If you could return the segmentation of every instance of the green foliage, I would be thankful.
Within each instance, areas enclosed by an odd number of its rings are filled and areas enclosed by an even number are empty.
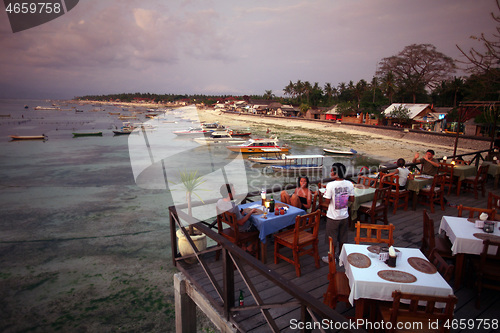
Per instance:
[[[399,105],[399,106],[395,108],[390,112],[389,117],[396,119],[400,122],[403,123],[408,122],[410,119],[410,110],[402,105]]]

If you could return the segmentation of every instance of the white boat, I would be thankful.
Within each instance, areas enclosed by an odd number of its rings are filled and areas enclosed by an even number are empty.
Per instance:
[[[230,135],[228,131],[215,131],[210,133],[210,136],[206,137],[202,137],[196,138],[193,140],[200,144],[211,145],[217,145],[236,144],[240,144],[245,142],[245,140],[234,138]]]
[[[323,150],[325,153],[341,155],[352,155],[357,154],[357,151],[353,149],[351,149],[348,151],[335,150],[331,149],[324,148]]]
[[[273,171],[288,174],[300,174],[315,173],[319,173],[323,171],[323,167],[324,155],[289,155],[284,158],[286,164],[280,165],[271,165]]]
[[[194,136],[211,135],[209,134],[213,131],[200,128],[202,127],[196,128],[191,127],[187,130],[179,131],[174,131],[172,132],[178,136]]]
[[[37,106],[33,109],[36,110],[57,110],[57,111],[61,109],[58,107],[51,107],[41,106]]]
[[[263,154],[262,156],[258,157],[255,156],[249,157],[248,156],[248,160],[254,163],[262,164],[279,165],[283,165],[288,162],[285,160],[286,154],[272,153],[268,154]]]

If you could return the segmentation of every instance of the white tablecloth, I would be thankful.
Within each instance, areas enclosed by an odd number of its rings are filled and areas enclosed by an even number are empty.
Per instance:
[[[439,232],[444,231],[452,243],[452,252],[454,255],[458,253],[473,254],[479,255],[482,251],[483,247],[483,240],[472,235],[475,233],[483,233],[483,229],[476,228],[474,223],[467,221],[467,218],[448,216],[443,216],[441,222],[439,229]],[[494,231],[494,235],[500,236],[500,231],[497,224]],[[496,247],[491,247],[491,253],[496,252]]]
[[[351,291],[349,298],[350,303],[354,306],[354,301],[361,298],[388,301],[392,301],[392,291],[399,290],[403,292],[436,296],[447,296],[453,293],[453,289],[443,278],[438,272],[431,274],[423,273],[414,269],[407,261],[409,257],[419,257],[427,260],[419,249],[407,248],[397,248],[401,253],[401,257],[397,259],[396,267],[392,268],[378,259],[378,255],[375,255],[367,250],[368,245],[344,244],[339,258],[341,267],[344,264],[346,274],[349,280]],[[415,276],[418,279],[412,283],[405,283],[391,282],[380,278],[376,273],[382,270],[397,270],[409,273]],[[346,257],[351,253],[361,253],[367,255],[371,261],[370,267],[366,268],[358,268],[349,264]]]

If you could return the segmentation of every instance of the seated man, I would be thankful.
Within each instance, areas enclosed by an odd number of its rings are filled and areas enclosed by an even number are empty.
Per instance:
[[[220,187],[220,192],[223,198],[219,199],[216,205],[220,212],[224,212],[228,211],[236,215],[237,223],[239,226],[238,230],[242,232],[252,231],[257,229],[251,224],[251,222],[249,219],[252,214],[256,212],[255,208],[251,210],[247,215],[243,215],[238,208],[238,206],[234,204],[233,199],[234,188],[232,184],[225,184]]]
[[[419,153],[417,152],[414,157],[413,162],[414,163],[418,162],[422,164],[422,166],[421,173],[426,175],[435,176],[438,172],[439,166],[440,166],[438,162],[434,157],[435,153],[434,150],[428,149],[423,158],[419,159]]]

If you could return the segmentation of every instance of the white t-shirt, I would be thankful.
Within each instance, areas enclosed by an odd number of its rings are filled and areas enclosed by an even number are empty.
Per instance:
[[[324,198],[331,200],[328,209],[327,213],[327,217],[331,219],[338,220],[348,218],[348,207],[349,197],[354,195],[354,187],[352,182],[345,180],[338,180],[327,183]]]
[[[404,186],[406,185],[408,176],[410,172],[410,170],[405,167],[397,167],[399,179],[399,184],[400,186]]]

